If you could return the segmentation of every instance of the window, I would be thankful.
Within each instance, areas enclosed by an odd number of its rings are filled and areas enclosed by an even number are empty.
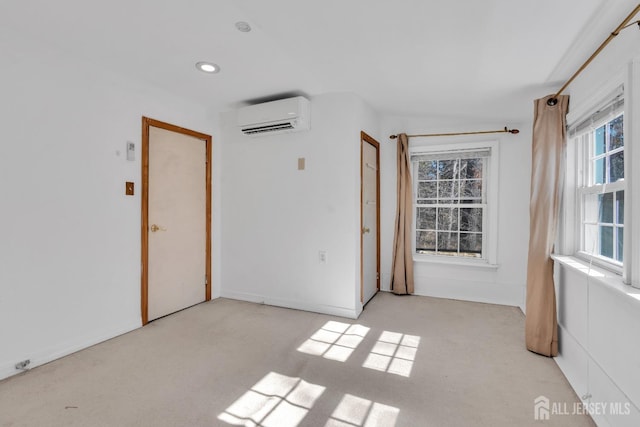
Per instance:
[[[497,151],[497,143],[459,145],[456,149],[447,149],[443,147],[418,148],[412,149],[411,159],[414,194],[414,252],[418,258],[426,256],[453,259],[451,258],[495,262],[489,255],[490,241],[488,231],[490,227],[489,203],[490,195],[490,159],[492,155],[492,145]]]
[[[570,135],[574,134],[573,140],[576,145],[577,167],[577,222],[579,226],[579,253],[594,259],[602,265],[618,270],[622,268],[624,257],[624,214],[625,194],[624,145],[624,124],[623,101],[619,94],[615,100],[570,130]]]

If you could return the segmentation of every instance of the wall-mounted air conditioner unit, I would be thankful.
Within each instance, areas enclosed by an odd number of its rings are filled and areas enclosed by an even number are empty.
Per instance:
[[[301,96],[291,98],[273,101],[249,106],[241,108],[237,111],[237,124],[245,135],[261,135],[310,130],[310,101]]]

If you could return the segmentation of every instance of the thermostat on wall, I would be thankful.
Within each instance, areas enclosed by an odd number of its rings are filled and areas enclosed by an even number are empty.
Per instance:
[[[127,148],[126,153],[127,153],[126,157],[128,161],[134,161],[135,159],[135,144],[132,142],[128,141],[127,144]]]

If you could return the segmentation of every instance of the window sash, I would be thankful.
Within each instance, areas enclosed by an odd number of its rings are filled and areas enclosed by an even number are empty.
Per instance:
[[[606,184],[609,185],[613,183],[605,182],[610,179],[611,167],[611,158],[617,154],[625,151],[625,144],[612,150],[608,150],[610,143],[610,128],[609,124],[614,120],[620,117],[624,118],[624,111],[617,111],[616,113],[605,118],[607,120],[596,122],[595,126],[587,133],[578,138],[582,145],[581,156],[582,156],[583,186],[587,187]],[[595,147],[594,134],[595,130],[601,127],[605,127],[605,152],[598,154],[595,153]],[[595,166],[596,162],[604,159],[604,175],[605,173],[604,183],[596,183],[596,170]]]
[[[437,205],[414,205],[414,223],[413,252],[417,254],[432,256],[469,258],[480,260],[486,259],[486,225],[488,220],[487,215],[487,204],[439,204]],[[461,229],[461,218],[462,214],[458,210],[458,228],[450,230],[439,230],[437,224],[437,219],[435,229],[417,227],[418,208],[426,208],[437,208],[435,207],[458,209],[470,208],[482,210],[482,231],[469,231]],[[482,246],[479,255],[474,255],[474,251],[461,251],[461,238],[463,234],[474,235],[480,235],[482,240]],[[436,233],[435,248],[433,251],[427,250],[418,250],[417,243],[418,232],[432,232]],[[457,234],[457,250],[455,254],[448,250],[440,250],[439,247],[438,235],[445,233],[453,233]]]
[[[586,191],[579,190],[578,192],[581,208],[580,235],[580,251],[587,257],[593,256],[598,257],[600,263],[608,263],[620,269],[623,265],[623,261],[618,261],[619,249],[619,239],[618,230],[622,230],[622,237],[624,240],[624,222],[619,224],[618,220],[620,212],[618,212],[617,194],[624,191],[624,186],[620,187],[604,189],[604,186],[600,186],[600,191],[596,191],[592,188],[585,189]],[[606,195],[611,193],[613,201],[611,216],[611,221],[603,221],[602,205],[596,201],[596,206],[587,206],[587,196]],[[611,257],[602,254],[600,237],[601,227],[606,227],[612,230]],[[593,210],[590,216],[588,213],[589,210]]]

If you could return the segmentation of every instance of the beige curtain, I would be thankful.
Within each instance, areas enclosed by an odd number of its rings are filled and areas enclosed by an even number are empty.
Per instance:
[[[553,250],[558,220],[563,174],[564,151],[566,140],[566,116],[569,100],[569,96],[558,96],[557,105],[549,106],[546,101],[553,96],[549,96],[535,101],[533,132],[531,191],[530,200],[530,229],[527,278],[525,335],[527,350],[547,356],[556,356],[558,351],[556,300],[553,276],[553,261],[550,257]]]
[[[410,159],[408,143],[408,138],[406,134],[399,134],[397,148],[397,206],[391,282],[391,290],[396,294],[412,294],[414,290],[412,242],[413,237],[412,228],[413,201],[412,192],[412,181],[410,173]]]

